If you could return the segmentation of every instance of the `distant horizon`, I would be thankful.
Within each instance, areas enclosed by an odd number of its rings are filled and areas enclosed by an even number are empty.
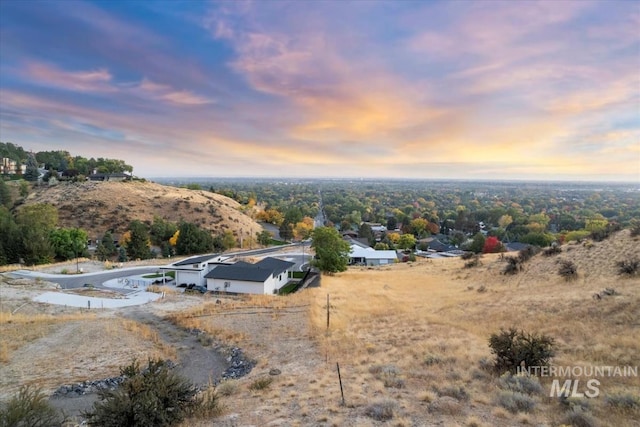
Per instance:
[[[272,176],[169,176],[155,176],[151,177],[139,176],[134,173],[134,176],[150,180],[263,180],[267,181],[272,180],[306,180],[329,181],[389,181],[396,182],[400,181],[431,182],[454,182],[471,183],[476,182],[483,183],[539,183],[543,184],[550,183],[598,184],[640,185],[640,181],[615,181],[593,180],[559,179],[513,179],[479,178],[475,179],[469,178],[418,178],[396,177],[385,178],[383,177],[318,177]]]
[[[79,156],[125,159],[139,176],[197,175],[226,176],[360,177],[379,176],[407,179],[436,179],[640,182],[640,31],[640,6],[625,0],[504,2],[499,0],[399,2],[390,0],[245,2],[241,1],[160,1],[42,0],[2,2],[0,49],[0,138],[40,152],[63,146]]]

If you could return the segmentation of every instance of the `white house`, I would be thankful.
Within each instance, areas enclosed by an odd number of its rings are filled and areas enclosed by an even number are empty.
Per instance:
[[[372,266],[392,264],[398,261],[396,250],[376,250],[370,247],[361,245],[357,242],[352,240],[350,244],[351,247],[349,257],[349,265],[361,265]]]
[[[263,294],[274,294],[282,287],[288,283],[290,269],[296,264],[275,258],[268,257],[255,264],[243,262],[227,265],[218,265],[205,275],[207,289],[211,291],[238,293]]]
[[[194,284],[200,286],[205,286],[206,282],[205,275],[217,265],[227,259],[228,257],[217,254],[210,254],[208,255],[196,256],[185,259],[160,268],[162,270],[171,271],[175,271],[175,281],[176,285],[185,284]]]

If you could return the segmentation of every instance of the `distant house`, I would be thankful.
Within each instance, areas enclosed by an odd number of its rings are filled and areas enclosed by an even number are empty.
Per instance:
[[[290,270],[295,264],[292,262],[282,260],[275,258],[269,257],[263,259],[257,263],[253,264],[240,261],[234,264],[217,265],[205,275],[207,289],[211,291],[252,294],[274,294],[281,288],[288,283]]]
[[[218,265],[228,259],[228,257],[217,254],[211,254],[207,255],[197,256],[185,259],[160,268],[162,270],[175,272],[175,282],[177,285],[184,284],[194,284],[200,286],[205,286],[206,282],[205,275]]]
[[[88,179],[92,181],[125,181],[131,179],[131,175],[124,173],[94,173],[89,175]]]
[[[352,265],[359,265],[374,266],[391,264],[397,262],[398,258],[395,250],[376,250],[358,241],[349,238],[348,242],[350,243],[349,264]]]

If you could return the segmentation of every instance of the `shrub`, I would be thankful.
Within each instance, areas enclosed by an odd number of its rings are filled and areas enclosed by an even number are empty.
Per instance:
[[[618,274],[632,276],[637,274],[640,269],[640,261],[636,258],[625,260],[617,262]]]
[[[621,412],[634,412],[640,410],[640,397],[634,395],[629,393],[623,394],[609,395],[605,397],[605,401],[606,405],[612,408]]]
[[[518,253],[518,258],[521,262],[525,262],[529,260],[534,256],[540,251],[539,247],[535,246],[528,246],[525,248],[521,249]]]
[[[542,393],[542,387],[537,378],[533,377],[517,375],[513,375],[509,373],[505,373],[500,377],[499,384],[500,388],[507,390],[518,392],[530,395]]]
[[[113,427],[125,425],[134,426],[170,426],[178,424],[187,416],[192,415],[200,411],[207,411],[217,403],[215,393],[204,397],[198,397],[196,388],[186,380],[171,370],[169,365],[165,361],[149,359],[146,369],[141,369],[139,363],[135,360],[129,365],[120,370],[125,379],[123,383],[116,390],[103,390],[99,392],[101,401],[95,403],[92,411],[84,414],[90,425],[97,426]]]
[[[464,251],[461,256],[461,259],[464,260],[469,260],[475,257],[475,255],[473,252],[469,251]]]
[[[441,396],[447,396],[452,397],[460,401],[468,401],[470,397],[467,391],[461,386],[448,386],[438,390],[438,394]]]
[[[534,409],[535,405],[535,401],[529,396],[525,394],[519,392],[509,391],[501,391],[495,402],[512,413],[523,412],[530,412]]]
[[[557,273],[567,281],[569,281],[577,278],[577,267],[572,261],[568,260],[562,260]]]
[[[499,372],[503,372],[508,371],[514,374],[522,362],[527,366],[547,366],[554,353],[554,342],[553,338],[543,335],[532,334],[519,331],[514,328],[507,330],[501,330],[500,333],[490,335],[489,344],[492,353],[495,354],[494,368]]]
[[[478,256],[476,256],[471,259],[472,260],[467,261],[464,265],[465,268],[471,268],[476,267],[480,264]]]
[[[0,410],[0,426],[13,426],[20,427],[24,426],[37,427],[47,427],[55,425],[60,425],[63,421],[56,410],[49,403],[45,394],[39,389],[32,388],[29,386],[25,386],[19,389],[17,394],[8,401]]]
[[[631,221],[630,235],[633,237],[639,236],[640,234],[640,220],[636,220],[638,219]]]
[[[553,245],[543,250],[543,255],[548,257],[559,254],[562,252],[562,248],[558,245]]]
[[[590,413],[579,410],[570,410],[565,416],[562,420],[562,424],[574,427],[596,427],[600,425],[598,422]]]
[[[273,379],[269,377],[260,377],[255,380],[249,385],[249,389],[253,391],[259,391],[263,390],[268,389],[273,381]]]
[[[507,264],[503,270],[503,274],[515,275],[523,269],[521,262],[521,260],[517,257],[513,257],[507,256],[509,257],[505,257]]]
[[[365,415],[376,420],[381,421],[386,421],[392,419],[394,416],[394,412],[396,408],[396,403],[391,400],[385,400],[373,403],[366,407],[365,411]]]

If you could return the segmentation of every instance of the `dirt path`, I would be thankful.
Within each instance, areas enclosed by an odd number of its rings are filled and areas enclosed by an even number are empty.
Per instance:
[[[176,371],[189,380],[197,386],[205,386],[219,378],[228,366],[226,358],[222,353],[223,349],[214,345],[203,335],[182,329],[168,321],[142,307],[133,307],[122,310],[122,316],[148,325],[156,330],[163,341],[177,350]]]
[[[147,325],[157,332],[162,341],[176,350],[176,371],[195,385],[199,387],[203,387],[219,379],[229,364],[222,348],[214,346],[204,335],[185,330],[176,326],[167,320],[153,313],[146,307],[132,307],[123,309],[120,313],[123,317]],[[79,395],[72,393],[62,397],[52,397],[50,401],[52,405],[68,416],[78,418],[82,412],[89,410],[98,399],[97,393],[90,393]],[[92,380],[99,380],[103,378],[95,378]],[[145,363],[144,359],[139,362]]]

